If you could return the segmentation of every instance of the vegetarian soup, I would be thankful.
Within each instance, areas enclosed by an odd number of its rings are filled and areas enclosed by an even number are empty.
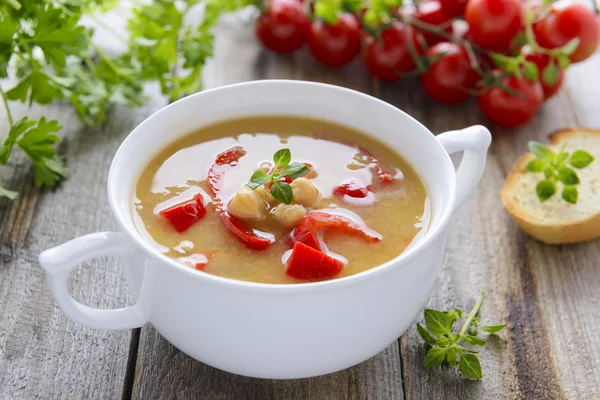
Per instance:
[[[381,143],[350,128],[319,120],[280,116],[267,116],[232,120],[205,127],[169,145],[149,163],[139,179],[134,200],[135,222],[138,229],[158,250],[187,266],[203,272],[239,280],[267,283],[298,283],[345,277],[373,268],[398,256],[427,228],[431,212],[426,190],[415,172],[401,157]]]

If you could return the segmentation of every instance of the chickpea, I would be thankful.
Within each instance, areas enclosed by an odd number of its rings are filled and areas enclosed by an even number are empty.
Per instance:
[[[290,205],[284,204],[279,204],[278,206],[271,210],[271,214],[276,221],[286,228],[292,228],[296,226],[308,213],[308,212],[304,206],[297,204]]]
[[[267,204],[263,198],[259,194],[248,188],[243,188],[237,192],[228,204],[227,211],[233,216],[242,219],[250,219],[260,221],[266,218]]]
[[[271,191],[264,186],[261,186],[254,190],[254,191],[260,195],[260,197],[270,205],[274,205],[279,203],[277,199],[274,198],[270,192]]]
[[[291,182],[291,186],[293,191],[293,202],[299,204],[309,207],[316,205],[321,199],[321,194],[317,187],[309,180],[302,177],[298,178]]]

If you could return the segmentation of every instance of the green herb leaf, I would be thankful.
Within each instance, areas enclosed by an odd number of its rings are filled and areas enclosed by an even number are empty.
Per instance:
[[[291,204],[292,199],[293,195],[293,191],[290,185],[284,182],[275,182],[271,187],[270,192],[273,197],[281,202],[285,204]]]
[[[277,151],[274,155],[275,168],[276,167],[284,167],[288,165],[290,163],[291,159],[291,153],[289,149],[285,148],[286,149],[281,149]]]
[[[477,333],[477,328],[473,325],[472,325],[468,327],[467,333],[472,336],[476,336],[478,332]]]
[[[574,170],[566,167],[565,167],[558,169],[558,178],[563,184],[568,185],[575,185],[580,183],[580,181],[577,175]]]
[[[421,324],[417,323],[417,330],[422,339],[427,343],[431,345],[435,345],[436,344],[436,340]]]
[[[547,163],[542,159],[538,158],[533,158],[527,163],[526,168],[528,171],[533,172],[540,172],[544,171],[547,167]]]
[[[555,170],[551,167],[548,167],[548,168],[544,170],[544,173],[545,179],[550,180],[555,178],[556,177],[554,171]]]
[[[536,192],[539,199],[542,202],[546,201],[554,195],[556,191],[556,184],[551,181],[546,179],[539,182],[536,186]]]
[[[523,63],[523,75],[528,79],[532,81],[538,81],[539,79],[539,72],[538,68],[536,64],[530,61],[527,61]]]
[[[587,166],[594,161],[594,157],[586,151],[582,150],[576,150],[571,156],[569,163],[574,167],[579,169],[583,168]]]
[[[439,365],[444,361],[446,354],[446,350],[439,347],[431,347],[427,352],[425,356],[424,363],[425,368],[433,367]]]
[[[483,346],[486,344],[486,341],[473,335],[466,335],[464,339],[470,344],[474,345]]]
[[[507,325],[505,324],[501,325],[494,325],[480,327],[485,331],[491,333],[498,333],[504,329]]]
[[[439,346],[440,347],[447,347],[450,343],[451,340],[448,337],[444,336],[440,336],[437,340],[436,338],[435,344]]]
[[[565,151],[561,151],[556,155],[555,162],[558,166],[559,165],[565,161],[568,158],[569,154],[569,153]]]
[[[291,177],[289,178],[295,179],[303,176],[310,172],[310,170],[305,164],[298,162],[292,162],[285,167],[281,173],[284,176]]]
[[[531,141],[528,146],[531,152],[537,157],[545,161],[550,162],[554,160],[555,155],[553,151],[548,147],[539,142]]]
[[[577,202],[578,198],[578,191],[576,187],[572,186],[565,186],[563,190],[562,197],[564,200],[570,203],[574,204]]]
[[[470,354],[462,354],[460,358],[459,365],[459,370],[466,378],[471,379],[482,379],[482,373],[481,366],[479,360],[476,355]]]
[[[15,200],[18,196],[19,195],[18,192],[12,191],[4,188],[0,186],[0,197],[6,197],[10,199],[11,200]]]
[[[424,313],[424,317],[427,328],[434,334],[438,335],[449,334],[452,326],[451,320],[447,317],[446,313],[431,309],[425,309]]]
[[[550,85],[554,85],[558,79],[560,71],[554,62],[551,61],[543,70],[542,73],[542,80],[545,84]]]
[[[259,170],[255,171],[247,185],[253,190],[269,182],[271,180],[270,179],[268,175],[265,171],[259,169]]]
[[[457,353],[454,351],[448,351],[447,353],[446,360],[451,368],[455,368],[457,363]]]

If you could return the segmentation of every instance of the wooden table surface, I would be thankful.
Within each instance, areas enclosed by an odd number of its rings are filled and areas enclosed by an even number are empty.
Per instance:
[[[423,369],[424,348],[414,326],[386,350],[358,366],[327,376],[291,381],[259,380],[232,375],[197,362],[176,349],[149,326],[129,331],[102,331],[85,328],[68,320],[54,304],[36,257],[43,250],[86,233],[116,229],[106,198],[106,182],[109,165],[120,143],[137,124],[167,103],[157,95],[144,110],[114,109],[105,125],[91,129],[83,127],[68,103],[30,109],[14,107],[14,113],[57,117],[65,128],[60,152],[67,157],[71,175],[56,191],[37,191],[33,186],[33,170],[24,156],[14,157],[0,172],[0,183],[22,194],[16,202],[0,199],[0,399],[26,398],[247,399],[588,399],[600,398],[600,241],[568,246],[547,246],[528,237],[515,226],[500,204],[499,193],[507,173],[531,140],[545,141],[550,132],[568,126],[600,127],[600,55],[568,70],[566,87],[546,105],[532,123],[518,130],[505,130],[492,126],[480,115],[474,102],[453,106],[440,106],[427,99],[416,80],[384,85],[368,77],[358,62],[340,71],[320,67],[303,51],[287,59],[265,52],[255,42],[249,26],[234,21],[220,24],[215,58],[206,71],[207,88],[246,80],[282,78],[311,80],[345,86],[376,96],[408,112],[436,133],[482,122],[490,127],[494,136],[483,180],[469,202],[458,211],[452,221],[446,253],[429,306],[443,310],[455,306],[469,310],[480,291],[487,292],[481,314],[485,322],[508,322],[508,328],[496,339],[490,340],[480,356],[485,377],[480,381],[467,381],[450,368]],[[100,258],[79,268],[71,277],[70,290],[76,299],[93,307],[108,308],[132,304],[115,258]],[[7,120],[0,120],[0,132],[6,132]]]

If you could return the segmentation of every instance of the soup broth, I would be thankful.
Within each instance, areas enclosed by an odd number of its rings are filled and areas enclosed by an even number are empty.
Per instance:
[[[140,233],[162,253],[202,272],[239,280],[276,284],[297,283],[349,276],[375,267],[396,257],[403,252],[418,235],[424,233],[430,220],[430,205],[425,188],[413,169],[398,155],[379,142],[350,128],[319,120],[282,116],[266,116],[232,120],[201,128],[166,147],[146,167],[137,183],[133,207],[136,226]],[[337,272],[311,275],[303,280],[286,268],[294,262],[310,263],[290,255],[299,236],[300,225],[311,219],[303,215],[320,216],[324,223],[312,222],[311,228],[317,243],[302,242],[317,248],[330,260],[334,258]],[[289,148],[292,163],[306,164],[306,175],[292,179],[282,176],[253,190],[247,186],[256,171],[262,168],[261,177],[286,170],[275,168],[274,154]],[[304,201],[301,183],[311,190],[318,190],[318,197],[291,208],[272,197],[272,186],[282,187],[288,184],[293,188],[292,204]],[[179,218],[177,207],[195,200],[200,203],[197,208],[186,208],[182,219],[201,210],[188,228],[187,220],[176,230],[172,214]],[[247,218],[248,207],[234,210],[233,205],[246,205],[239,196],[243,195],[254,201],[259,192],[265,201],[251,204],[255,212],[257,206],[262,214]],[[240,240],[240,231],[259,232],[255,243]],[[274,209],[280,205],[279,214],[302,222],[276,218]],[[238,153],[235,160],[228,158],[228,149],[237,149]],[[227,212],[235,223],[231,224],[221,214]],[[267,244],[262,249],[250,248],[256,244],[262,246],[265,239]]]

